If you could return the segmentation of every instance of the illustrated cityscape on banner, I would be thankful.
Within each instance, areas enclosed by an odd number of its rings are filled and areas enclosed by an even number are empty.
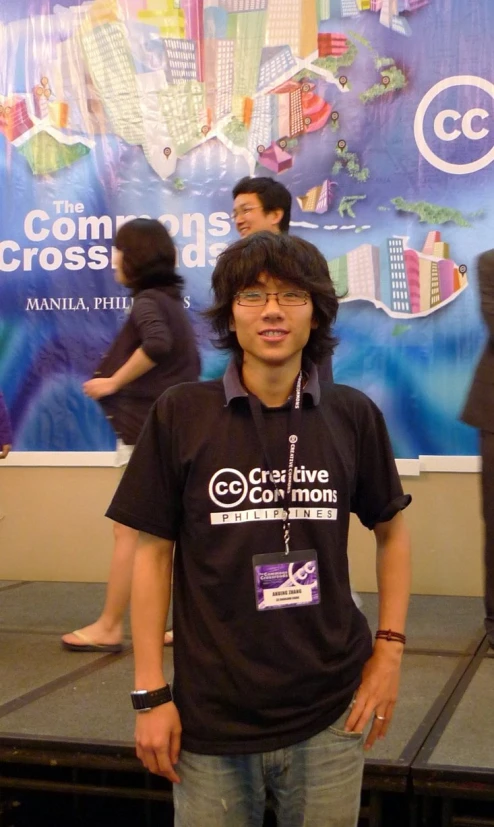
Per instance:
[[[291,230],[314,242],[325,254],[341,300],[335,379],[361,388],[373,397],[386,415],[397,456],[477,453],[474,434],[456,419],[483,336],[474,290],[467,290],[475,256],[489,245],[491,134],[493,61],[485,33],[494,19],[488,0],[480,0],[475,12],[461,14],[460,0],[269,0],[87,0],[81,3],[7,0],[0,10],[0,219],[0,382],[12,410],[18,450],[97,450],[109,447],[113,439],[96,405],[84,399],[80,387],[121,323],[130,300],[111,280],[111,241],[119,225],[134,215],[150,215],[164,221],[178,245],[180,268],[187,280],[186,307],[191,311],[201,344],[204,378],[221,374],[226,360],[213,349],[199,313],[209,302],[209,276],[218,253],[236,238],[231,222],[231,186],[243,175],[270,175],[287,185],[294,197]],[[457,37],[460,20],[473,45],[458,73]]]

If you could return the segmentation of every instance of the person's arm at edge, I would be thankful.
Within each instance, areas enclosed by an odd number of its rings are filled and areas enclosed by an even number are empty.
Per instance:
[[[402,513],[398,512],[390,521],[375,524],[374,528],[377,550],[376,566],[379,603],[379,613],[378,628],[404,633],[410,591],[411,571],[409,534]],[[355,698],[354,704],[345,726],[345,730],[362,732],[375,714],[382,716],[385,720],[374,719],[365,743],[367,749],[373,745],[376,739],[385,736],[391,720],[398,693],[401,663],[404,647],[399,641],[375,640],[372,656],[364,666],[361,683]]]
[[[0,459],[3,459],[7,457],[12,447],[12,431],[9,413],[2,393],[0,390]]]
[[[487,327],[490,338],[494,341],[494,250],[489,250],[481,255],[478,261],[478,277],[482,317]]]
[[[140,533],[134,566],[131,601],[131,621],[135,666],[135,689],[151,691],[160,688],[167,683],[163,675],[163,638],[170,599],[174,541]],[[181,725],[178,710],[172,701],[154,708],[148,712],[137,713],[135,736],[137,756],[149,771],[164,776],[177,784],[180,780],[174,769],[179,757],[181,738]]]

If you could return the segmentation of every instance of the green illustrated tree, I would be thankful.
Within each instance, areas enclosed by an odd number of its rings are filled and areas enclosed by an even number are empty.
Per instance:
[[[241,147],[246,147],[248,139],[248,131],[244,124],[234,116],[233,116],[224,129],[225,136],[234,144]]]
[[[411,329],[411,325],[400,324],[396,324],[393,329],[392,334],[393,337],[397,337],[401,336],[407,332]]]
[[[407,85],[407,80],[403,72],[394,65],[381,70],[381,82],[373,85],[359,95],[360,100],[365,104],[379,97],[399,90],[403,88]]]
[[[353,209],[354,205],[359,201],[366,199],[367,195],[355,195],[351,196],[344,196],[342,197],[338,206],[338,212],[342,218],[345,214],[352,218],[356,217],[355,213]]]
[[[357,154],[349,151],[346,145],[343,148],[337,145],[336,150],[337,158],[332,167],[332,173],[335,175],[344,169],[350,177],[354,178],[360,182],[366,182],[371,174],[367,167],[361,167]]]
[[[444,224],[450,222],[462,227],[470,227],[471,225],[459,210],[429,203],[424,201],[412,202],[407,201],[401,197],[397,197],[390,200],[397,211],[412,213],[417,215],[420,222],[431,224]]]
[[[353,42],[347,39],[348,47],[347,51],[343,55],[320,57],[313,61],[313,65],[327,70],[334,74],[342,67],[349,67],[353,64],[358,52],[357,48]]]

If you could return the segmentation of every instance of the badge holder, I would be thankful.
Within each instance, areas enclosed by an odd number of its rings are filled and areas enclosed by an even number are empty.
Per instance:
[[[319,604],[320,600],[317,552],[313,549],[277,553],[259,554],[253,556],[253,569],[257,611],[261,611],[313,605]]]

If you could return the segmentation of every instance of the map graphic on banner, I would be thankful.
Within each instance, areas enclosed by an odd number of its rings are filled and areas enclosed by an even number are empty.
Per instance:
[[[222,375],[226,357],[214,349],[200,312],[209,303],[210,274],[219,253],[237,238],[230,217],[232,185],[243,175],[269,175],[286,184],[294,198],[290,231],[315,243],[326,257],[341,300],[337,329],[340,341],[334,360],[335,379],[365,390],[384,411],[397,457],[477,454],[476,434],[456,420],[485,333],[479,317],[474,261],[491,243],[494,86],[491,82],[494,60],[486,33],[494,23],[494,10],[488,0],[481,0],[470,10],[459,0],[89,0],[79,3],[50,0],[4,0],[0,9],[0,379],[15,425],[15,449],[33,451],[108,450],[115,439],[97,405],[83,396],[81,388],[126,317],[131,299],[112,279],[111,243],[117,227],[136,214],[160,218],[169,229],[179,249],[179,268],[187,280],[185,301],[201,344],[204,378]],[[466,45],[458,55],[459,30]]]

